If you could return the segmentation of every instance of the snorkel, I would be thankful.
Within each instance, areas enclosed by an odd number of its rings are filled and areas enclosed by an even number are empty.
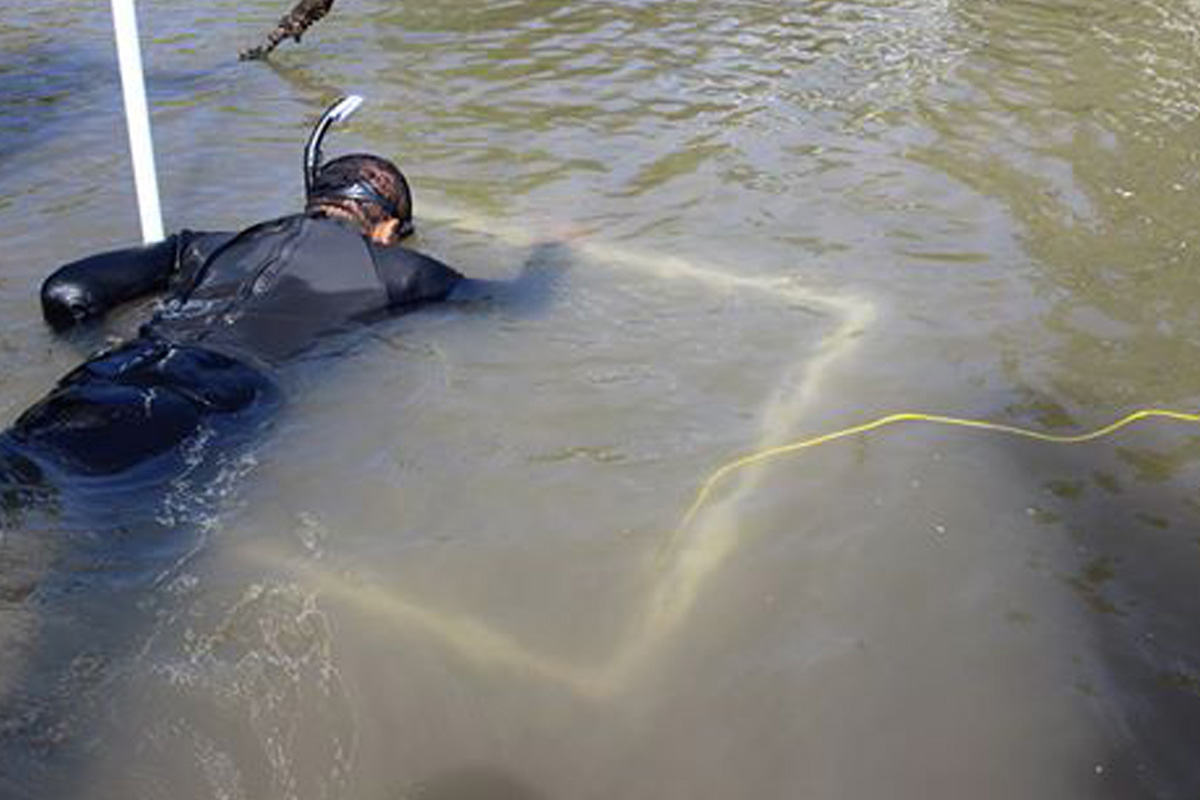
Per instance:
[[[363,104],[364,99],[357,95],[350,95],[337,101],[324,112],[314,127],[307,141],[304,154],[304,171],[306,196],[312,192],[322,160],[321,145],[330,128],[334,123],[346,120]]]

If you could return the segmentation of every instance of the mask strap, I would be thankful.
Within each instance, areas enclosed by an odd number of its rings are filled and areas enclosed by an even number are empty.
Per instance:
[[[399,210],[393,202],[385,197],[366,181],[359,181],[346,188],[320,192],[319,197],[339,197],[357,201],[372,202],[379,206],[388,214],[393,217],[400,217]]]

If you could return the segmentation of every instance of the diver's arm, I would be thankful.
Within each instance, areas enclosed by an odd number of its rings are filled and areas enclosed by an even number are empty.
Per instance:
[[[464,278],[460,273],[434,258],[399,246],[390,246],[383,252],[376,248],[376,263],[379,274],[387,289],[390,308],[397,309],[419,304],[444,300]]]
[[[447,300],[457,302],[499,301],[509,308],[526,313],[538,311],[548,303],[552,289],[563,269],[566,248],[562,243],[545,243],[535,247],[519,275],[511,280],[497,280],[468,278],[434,258],[397,246],[376,249],[376,263],[381,277],[387,286],[391,307],[400,308],[426,302]]]
[[[155,244],[107,252],[66,264],[55,271],[41,286],[41,300],[44,319],[56,330],[63,330],[100,316],[120,304],[152,292],[164,289],[172,277],[195,266],[192,262],[205,258],[220,243],[228,238],[228,234],[200,234],[184,231]]]
[[[567,246],[561,242],[545,242],[535,246],[516,278],[504,280],[465,278],[457,283],[447,298],[451,302],[467,302],[493,301],[501,303],[508,310],[522,314],[530,314],[542,310],[550,301],[554,287],[566,266]]]
[[[172,235],[164,241],[150,245],[107,252],[66,264],[55,271],[41,286],[41,299],[44,318],[55,330],[62,330],[99,316],[120,303],[164,287],[175,265],[178,251],[179,235]]]

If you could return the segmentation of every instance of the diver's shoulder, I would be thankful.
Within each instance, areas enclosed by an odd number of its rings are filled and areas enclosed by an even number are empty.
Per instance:
[[[397,242],[383,244],[365,239],[368,248],[378,261],[385,262],[396,262],[416,266],[431,265],[435,264],[444,266],[439,260],[411,246]]]

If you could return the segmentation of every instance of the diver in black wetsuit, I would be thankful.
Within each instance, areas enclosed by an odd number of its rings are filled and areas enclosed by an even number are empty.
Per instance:
[[[236,234],[183,231],[156,245],[101,254],[62,266],[43,284],[41,296],[45,320],[60,330],[94,319],[119,304],[155,291],[167,291],[166,302],[133,340],[95,356],[63,378],[48,395],[25,412],[0,438],[0,487],[13,495],[56,475],[111,476],[174,452],[203,428],[238,430],[279,403],[271,372],[313,345],[320,337],[360,323],[446,298],[463,277],[443,263],[397,244],[412,231],[412,199],[405,177],[390,161],[371,155],[349,155],[320,166],[320,141],[332,122],[347,115],[345,99],[329,110],[312,133],[306,153],[306,212],[255,225]]]

